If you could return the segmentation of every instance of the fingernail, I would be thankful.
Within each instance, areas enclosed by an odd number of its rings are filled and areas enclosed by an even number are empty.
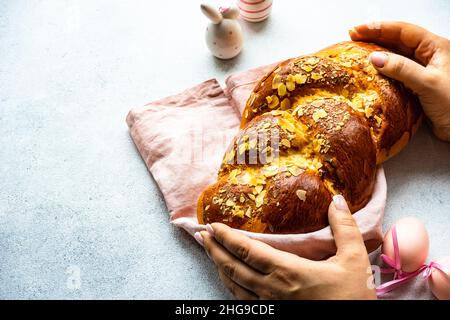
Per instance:
[[[348,208],[347,204],[344,197],[341,195],[336,195],[334,196],[333,197],[333,202],[336,208],[336,209],[341,210],[347,210]]]
[[[206,227],[206,229],[211,236],[214,237],[215,235],[215,233],[211,225],[209,224],[207,224]]]
[[[372,64],[377,67],[380,68],[384,67],[385,64],[388,58],[387,54],[386,54],[382,52],[374,52],[370,54],[369,59]]]
[[[204,245],[204,241],[202,235],[201,236],[200,232],[195,232],[194,237],[197,242],[202,246]]]

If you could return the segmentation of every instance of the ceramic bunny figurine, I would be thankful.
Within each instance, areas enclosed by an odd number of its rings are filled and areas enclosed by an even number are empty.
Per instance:
[[[201,9],[205,16],[209,18],[211,22],[206,29],[206,44],[213,55],[220,59],[229,59],[234,57],[240,53],[243,43],[243,35],[241,27],[238,21],[236,20],[239,15],[238,9],[233,7],[223,8],[217,9],[211,5],[201,4]]]

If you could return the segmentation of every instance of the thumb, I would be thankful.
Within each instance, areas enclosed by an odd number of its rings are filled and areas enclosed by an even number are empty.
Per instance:
[[[341,195],[335,195],[329,207],[328,215],[329,223],[333,233],[338,255],[344,253],[366,251],[362,236],[358,227],[349,209],[344,197]]]
[[[400,55],[388,52],[372,52],[369,57],[370,61],[378,71],[387,76],[403,83],[407,87],[417,93],[421,91],[424,86],[424,75],[427,71],[426,68],[410,59]]]

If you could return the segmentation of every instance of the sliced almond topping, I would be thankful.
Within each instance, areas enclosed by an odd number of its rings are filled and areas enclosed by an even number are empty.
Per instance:
[[[374,118],[376,120],[379,127],[381,126],[382,120],[379,116],[375,115]]]
[[[368,119],[369,118],[373,115],[373,110],[374,112],[373,108],[369,107],[368,106],[365,110],[365,115]]]
[[[327,112],[323,109],[319,109],[315,111],[314,112],[312,116],[315,122],[319,121],[318,120],[327,116]]]
[[[255,202],[256,207],[258,208],[262,206],[264,202],[264,199],[266,192],[265,190],[263,191],[256,197]]]
[[[270,112],[271,114],[275,116],[282,115],[283,113],[283,111],[279,110],[274,110]]]
[[[243,203],[245,202],[245,198],[243,194],[241,194],[240,197],[240,202]]]
[[[303,116],[304,112],[304,107],[301,105],[300,105],[296,107],[293,113],[295,115],[296,113],[298,117]]]
[[[255,201],[255,195],[254,195],[250,193],[247,194],[247,195],[251,200]]]
[[[225,163],[229,163],[233,161],[234,160],[235,152],[233,148],[230,152],[226,153],[224,160]]]
[[[307,75],[300,74],[296,74],[294,77],[296,83],[299,84],[304,84],[307,80]]]
[[[251,218],[252,212],[252,208],[250,207],[246,210],[245,215],[246,217]]]
[[[275,176],[278,172],[278,168],[275,166],[270,166],[265,168],[264,169],[264,174],[266,177],[270,177]]]
[[[241,218],[245,217],[244,216],[244,211],[242,209],[238,209],[234,211],[233,214],[238,217]]]
[[[271,109],[272,109],[278,106],[279,104],[279,98],[275,95],[270,96],[266,97],[266,99],[268,103],[268,107]]]
[[[282,80],[281,76],[277,74],[278,75],[275,75],[272,81],[272,89],[278,89],[278,85],[282,82]]]
[[[312,56],[313,57],[309,57],[305,62],[308,64],[313,65],[317,65],[319,63],[320,59],[320,58]]]
[[[312,66],[308,65],[302,65],[301,68],[302,69],[307,72],[311,72],[314,68]]]
[[[260,194],[263,189],[263,186],[261,185],[257,185],[255,188],[255,191],[258,193],[256,194]]]
[[[317,73],[312,73],[311,76],[312,79],[315,80],[319,80],[323,78],[323,76],[321,74]]]
[[[239,153],[240,155],[244,153],[246,151],[248,143],[247,145],[246,141],[245,143],[241,143],[238,148]]]
[[[232,206],[235,206],[235,203],[232,199],[228,199],[225,204],[227,204],[225,205],[230,207]]]
[[[204,211],[208,211],[208,210],[210,207],[210,205],[207,205],[204,210]]]
[[[280,106],[282,110],[286,110],[290,109],[291,105],[290,100],[287,98],[286,98],[282,100],[281,105],[282,106]]]
[[[248,105],[252,105],[254,102],[256,98],[256,95],[253,91],[250,95],[249,100],[247,102]]]
[[[291,81],[287,81],[286,84],[286,88],[290,91],[291,91],[295,90],[295,81],[293,80]]]
[[[235,169],[231,171],[229,175],[229,178],[232,179],[237,178],[235,177],[241,173],[241,170],[239,169]]]
[[[280,143],[282,143],[280,144],[286,147],[289,148],[291,147],[291,144],[289,140],[287,139],[282,139]]]
[[[290,166],[289,168],[288,166],[288,171],[294,176],[296,176],[300,175],[303,171],[304,170],[296,166]]]
[[[295,127],[294,124],[293,124],[289,121],[283,121],[281,125],[283,129],[285,129],[292,133],[296,132],[295,131]]]
[[[282,83],[281,82],[278,86],[277,91],[278,91],[278,95],[281,97],[283,97],[287,92],[286,85]]]
[[[320,138],[318,139],[313,140],[313,151],[317,153],[319,153],[322,145],[323,145],[324,141],[325,140]]]
[[[298,198],[302,201],[305,201],[306,199],[306,193],[308,193],[304,190],[300,189],[296,191],[296,194]]]

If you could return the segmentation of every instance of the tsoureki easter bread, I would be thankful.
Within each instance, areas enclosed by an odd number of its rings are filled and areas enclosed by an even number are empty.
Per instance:
[[[221,222],[238,229],[263,233],[303,233],[315,231],[328,225],[327,210],[333,195],[342,194],[348,202],[351,211],[355,212],[367,204],[370,199],[374,184],[377,166],[399,152],[408,142],[420,123],[421,109],[416,97],[400,83],[381,75],[368,61],[369,54],[374,51],[388,51],[376,45],[358,42],[343,42],[314,53],[282,62],[259,81],[250,95],[243,113],[240,130],[225,154],[218,176],[217,182],[207,187],[199,197],[197,215],[200,224]]]

